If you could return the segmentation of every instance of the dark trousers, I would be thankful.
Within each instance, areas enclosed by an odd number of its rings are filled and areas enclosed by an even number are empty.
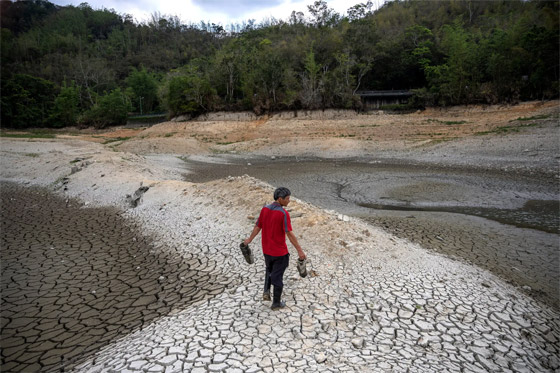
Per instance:
[[[289,260],[290,254],[285,254],[287,255],[277,257],[264,254],[266,269],[264,289],[265,292],[270,292],[271,285],[273,285],[277,288],[281,289],[283,286],[283,276],[286,269],[289,265]]]

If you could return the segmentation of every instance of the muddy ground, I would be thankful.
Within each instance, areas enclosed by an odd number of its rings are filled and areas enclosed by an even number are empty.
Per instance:
[[[209,258],[194,256],[183,257],[172,251],[161,252],[150,238],[142,234],[142,230],[123,218],[119,210],[112,208],[84,208],[78,201],[62,198],[43,188],[23,188],[13,183],[0,183],[2,212],[0,224],[0,241],[2,264],[1,285],[2,371],[36,372],[41,371],[68,371],[80,363],[83,359],[102,348],[119,336],[145,327],[154,321],[201,300],[221,293],[226,288],[218,282],[219,275],[198,269],[203,261],[208,269],[216,265]]]

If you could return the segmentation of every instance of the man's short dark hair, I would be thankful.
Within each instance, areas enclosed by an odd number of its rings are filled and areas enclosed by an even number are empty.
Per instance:
[[[291,195],[291,193],[289,189],[284,187],[278,187],[274,192],[274,199],[275,201],[279,199],[280,198],[286,198],[286,197]]]

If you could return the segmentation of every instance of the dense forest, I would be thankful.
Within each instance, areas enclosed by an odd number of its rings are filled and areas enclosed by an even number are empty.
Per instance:
[[[509,103],[524,100],[557,98],[559,93],[559,1],[492,0],[390,1],[374,10],[371,1],[354,6],[343,16],[330,9],[325,1],[316,1],[308,6],[308,13],[293,12],[288,20],[269,19],[225,26],[210,23],[184,24],[178,17],[153,14],[149,21],[136,23],[131,16],[104,9],[92,9],[86,2],[78,6],[58,6],[43,0],[14,1],[0,0],[1,26],[1,125],[9,127],[91,125],[98,127],[125,123],[128,115],[164,112],[170,117],[182,114],[195,116],[205,112],[249,110],[262,114],[281,110],[343,108],[361,110],[361,101],[356,91],[406,89],[415,93],[408,105],[412,107],[483,103]]]

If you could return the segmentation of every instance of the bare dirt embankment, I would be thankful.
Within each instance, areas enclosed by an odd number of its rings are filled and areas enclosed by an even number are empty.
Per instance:
[[[545,102],[530,102],[512,106],[471,106],[436,109],[432,108],[414,113],[401,115],[378,112],[367,114],[358,114],[348,111],[338,111],[283,113],[258,118],[250,114],[233,114],[215,113],[196,120],[185,122],[166,122],[147,128],[117,128],[94,132],[76,131],[72,137],[90,141],[106,143],[115,150],[143,154],[242,154],[335,157],[383,157],[412,159],[422,161],[466,164],[486,161],[487,165],[501,158],[508,162],[529,162],[532,167],[546,167],[549,171],[555,169],[558,144],[557,136],[559,105],[558,101]]]

